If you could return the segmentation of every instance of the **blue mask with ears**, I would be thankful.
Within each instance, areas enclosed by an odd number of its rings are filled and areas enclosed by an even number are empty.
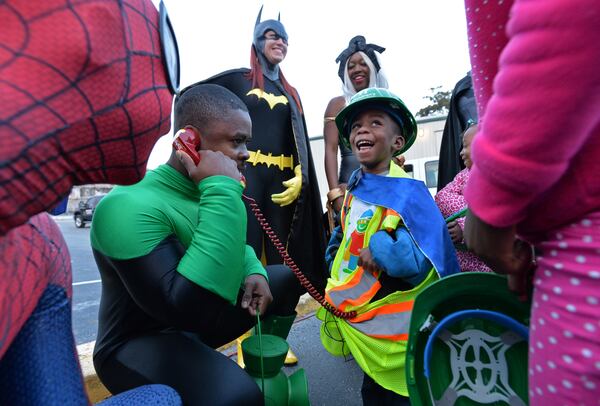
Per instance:
[[[279,71],[278,66],[273,66],[268,62],[264,56],[265,37],[264,34],[268,31],[273,31],[277,36],[281,38],[287,43],[288,39],[288,36],[283,25],[279,20],[279,15],[277,20],[270,19],[261,22],[262,8],[262,5],[256,20],[253,38],[253,44],[257,52],[264,74],[272,80],[277,80],[279,76]]]
[[[254,31],[253,42],[258,52],[262,53],[264,49],[264,44],[265,40],[264,35],[266,31],[272,30],[287,43],[288,39],[288,36],[283,25],[279,20],[279,15],[277,20],[270,19],[260,22],[261,18],[263,7],[262,5],[256,20]]]

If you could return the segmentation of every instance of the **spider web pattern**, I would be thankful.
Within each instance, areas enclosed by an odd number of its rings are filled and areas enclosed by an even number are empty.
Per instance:
[[[134,183],[143,176],[148,158],[155,141],[169,130],[172,96],[167,86],[161,53],[158,28],[158,12],[149,0],[8,0],[0,2],[0,121],[0,236],[6,234],[11,228],[24,223],[33,215],[52,207],[68,194],[73,184],[100,183]]]
[[[505,402],[510,405],[521,406],[525,404],[518,396],[511,386],[508,378],[509,368],[506,352],[513,345],[523,341],[522,337],[512,331],[507,331],[499,336],[492,336],[481,330],[469,329],[458,334],[454,334],[447,330],[440,337],[449,348],[452,374],[452,380],[437,403],[442,404],[454,404],[457,398],[463,396],[479,404],[489,404],[499,402]]]
[[[49,284],[62,286],[70,299],[72,292],[72,279],[70,258],[66,244],[56,223],[45,212],[33,217],[26,223],[12,230],[6,235],[0,238],[0,308],[0,359],[3,355],[36,306],[41,295]]]

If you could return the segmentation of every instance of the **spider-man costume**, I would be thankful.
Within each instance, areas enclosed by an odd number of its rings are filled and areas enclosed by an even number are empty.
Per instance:
[[[0,32],[0,394],[0,403],[13,403],[19,400],[18,388],[9,388],[14,397],[5,397],[11,371],[2,370],[11,354],[11,344],[17,344],[21,336],[16,337],[34,310],[38,311],[47,298],[65,301],[69,313],[72,281],[69,253],[58,227],[44,211],[50,209],[68,195],[73,185],[95,183],[130,184],[142,178],[151,149],[158,138],[169,131],[172,93],[164,67],[159,36],[159,13],[149,0],[56,0],[50,1],[8,0],[0,3],[0,18],[3,26]],[[36,389],[24,387],[25,392]]]

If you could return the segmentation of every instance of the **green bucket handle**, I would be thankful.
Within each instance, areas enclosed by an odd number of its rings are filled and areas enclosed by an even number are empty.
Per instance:
[[[260,311],[258,306],[256,310],[257,314],[257,330],[259,342],[260,363],[261,375],[261,389],[263,394],[265,393],[264,384],[264,361],[263,356],[262,337],[261,326],[260,315]]]

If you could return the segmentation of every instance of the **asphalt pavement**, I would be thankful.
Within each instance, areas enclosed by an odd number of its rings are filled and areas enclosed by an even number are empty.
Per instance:
[[[288,342],[300,360],[299,366],[285,368],[284,372],[289,375],[299,368],[304,368],[308,380],[310,401],[313,406],[326,405],[341,405],[348,406],[361,405],[360,388],[362,381],[362,372],[353,360],[346,360],[332,356],[325,351],[320,342],[319,333],[319,322],[311,312],[298,318],[291,331]],[[89,236],[89,224],[81,229],[75,227],[72,217],[63,215],[54,217],[62,232],[70,252],[73,272],[73,329],[77,345],[95,340],[97,329],[97,319],[101,290],[100,276],[92,254]],[[235,348],[230,348],[223,352],[235,360]]]
[[[89,235],[90,231],[89,224],[84,228],[76,228],[72,216],[63,215],[54,217],[61,230],[69,249],[73,274],[73,299],[72,303],[73,329],[77,345],[95,340],[98,324],[97,320],[101,290],[100,276],[92,254]]]

